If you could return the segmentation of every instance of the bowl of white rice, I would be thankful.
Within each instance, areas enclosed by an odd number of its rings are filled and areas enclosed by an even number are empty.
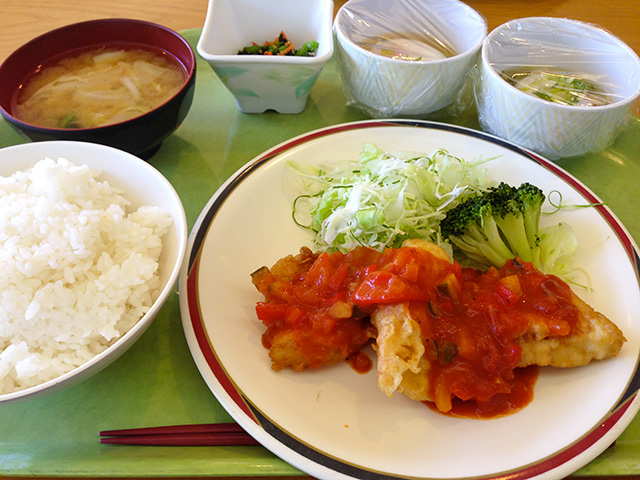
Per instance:
[[[185,213],[179,197],[167,179],[151,165],[137,157],[115,148],[85,142],[51,141],[31,143],[0,149],[0,342],[0,403],[7,402],[52,392],[85,379],[110,364],[132,345],[151,324],[168,297],[173,293],[185,253],[188,233]]]

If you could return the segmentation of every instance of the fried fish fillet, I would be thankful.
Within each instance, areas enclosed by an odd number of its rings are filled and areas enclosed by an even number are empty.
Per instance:
[[[371,337],[367,332],[367,325],[363,323],[362,327],[354,326],[350,335],[342,341],[337,341],[335,336],[324,335],[322,331],[295,329],[286,329],[275,333],[269,340],[269,353],[273,370],[281,370],[286,367],[298,371],[302,371],[307,368],[316,369],[332,365],[345,360],[361,349],[364,344],[368,342]]]
[[[446,411],[450,408],[451,394],[446,391],[438,392],[439,385],[430,385],[429,374],[433,360],[427,355],[428,339],[423,338],[420,322],[408,302],[380,305],[371,316],[371,321],[377,330],[376,346],[378,358],[377,375],[379,388],[390,397],[397,391],[416,401],[434,401],[440,410]],[[526,332],[515,340],[521,351],[519,367],[531,365],[550,366],[567,368],[585,365],[594,360],[600,360],[616,356],[626,340],[620,329],[602,314],[597,312],[572,292],[571,300],[578,313],[578,323],[568,336],[553,336],[542,315],[530,315]],[[432,244],[418,240],[406,242],[403,246],[426,249],[440,258],[447,258],[445,252]]]
[[[306,298],[299,299],[293,291],[294,287],[317,263],[319,256],[306,247],[302,247],[299,254],[286,256],[277,261],[271,268],[261,267],[252,274],[252,280],[257,289],[269,300],[269,304],[277,309],[278,305],[286,306],[296,297],[293,305],[298,303],[310,305],[318,303],[309,309],[325,313],[314,316],[299,324],[285,314],[282,322],[271,324],[267,322],[268,326],[262,337],[262,344],[268,348],[274,371],[289,368],[299,371],[309,368],[316,369],[340,362],[357,352],[376,335],[366,314],[353,309],[352,305],[338,301],[322,311],[321,302],[313,289],[303,289]],[[319,284],[320,280],[316,279],[310,283]],[[339,321],[340,327],[334,328]],[[325,277],[324,281],[332,280]],[[295,312],[296,307],[289,311]]]
[[[601,360],[616,356],[620,351],[625,341],[625,337],[619,328],[605,316],[601,313],[596,311],[574,293],[571,300],[579,313],[579,328],[569,336],[557,337],[550,337],[548,327],[542,322],[532,322],[530,331],[517,340],[522,349],[520,366],[534,365],[567,368],[585,365],[594,360]]]
[[[421,336],[419,323],[412,317],[408,302],[379,306],[371,317],[371,321],[377,330],[377,337],[374,347],[377,353],[377,378],[378,386],[389,398],[397,391],[414,400],[421,401],[432,400],[429,391],[428,369],[430,363],[424,355],[425,347]]]
[[[487,272],[464,269],[452,261],[442,249],[425,240],[408,240],[401,249],[388,249],[383,253],[364,248],[344,254],[314,253],[303,247],[298,255],[282,258],[272,268],[262,267],[252,274],[252,281],[266,299],[255,307],[257,315],[267,328],[262,337],[263,345],[269,349],[273,369],[291,368],[298,371],[324,367],[344,360],[372,341],[377,354],[377,379],[379,388],[390,397],[397,391],[416,401],[432,401],[443,413],[452,409],[452,399],[490,401],[494,395],[511,392],[517,367],[531,366],[575,367],[616,356],[626,340],[618,327],[583,301],[559,278],[544,275],[523,262],[510,262],[502,269],[491,269]]]

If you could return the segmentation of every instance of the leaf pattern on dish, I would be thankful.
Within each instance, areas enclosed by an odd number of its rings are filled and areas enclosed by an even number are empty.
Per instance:
[[[296,87],[295,94],[296,98],[299,98],[309,93],[311,89],[315,83],[321,72],[322,71],[317,71],[314,75],[310,76]]]
[[[260,96],[252,90],[248,88],[245,88],[242,87],[234,89],[234,94],[237,96],[254,97],[259,98]]]
[[[237,77],[249,71],[248,69],[231,66],[232,67],[216,67],[215,70],[216,73],[223,83],[226,84],[230,78]]]

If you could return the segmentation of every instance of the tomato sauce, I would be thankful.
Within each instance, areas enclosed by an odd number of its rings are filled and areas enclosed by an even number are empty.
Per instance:
[[[298,258],[299,269],[284,279],[269,273],[254,274],[254,283],[266,298],[256,306],[258,317],[267,327],[262,343],[268,347],[279,334],[296,330],[317,331],[327,352],[342,351],[342,359],[351,358],[375,335],[370,333],[371,325],[365,321],[378,305],[405,302],[409,304],[412,317],[418,322],[430,367],[428,371],[430,394],[438,411],[476,418],[487,418],[504,415],[519,409],[531,401],[537,369],[518,369],[522,351],[517,341],[534,324],[548,330],[550,336],[567,336],[576,325],[577,317],[569,286],[558,278],[540,273],[531,264],[512,260],[500,269],[490,269],[486,272],[463,268],[458,264],[437,257],[425,250],[406,247],[379,252],[361,246],[348,253],[307,254],[305,262]],[[313,341],[302,341],[297,347],[302,350],[317,348]],[[323,365],[322,355],[317,358],[316,351],[313,355],[313,369]],[[326,355],[333,360],[333,354]]]
[[[373,363],[371,359],[365,353],[361,352],[357,352],[347,358],[347,362],[352,368],[355,372],[362,374],[368,373],[372,369]]]
[[[337,253],[315,254],[304,248],[297,257],[288,257],[271,269],[263,268],[252,274],[253,283],[266,299],[256,305],[257,316],[267,328],[262,337],[262,343],[267,349],[285,341],[295,344],[295,361],[302,357],[305,367],[318,368],[344,360],[360,351],[372,339],[368,317],[371,311],[357,306],[350,300],[350,291],[369,266],[376,264],[382,254],[372,249],[357,249],[347,254]],[[288,366],[301,369],[288,363],[290,358],[273,363],[275,370]]]
[[[475,400],[468,400],[464,401],[457,398],[452,398],[452,408],[447,412],[443,412],[438,409],[434,402],[422,402],[432,410],[451,417],[477,419],[492,419],[501,417],[515,413],[521,410],[525,407],[533,400],[534,392],[534,387],[538,377],[539,371],[539,367],[534,365],[514,370],[511,392],[507,393],[496,394],[487,400],[482,402]]]

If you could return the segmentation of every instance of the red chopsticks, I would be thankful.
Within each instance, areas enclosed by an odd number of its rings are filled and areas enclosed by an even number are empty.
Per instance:
[[[202,424],[153,427],[115,430],[100,431],[100,443],[108,444],[129,445],[164,446],[256,446],[261,444],[235,423],[221,423],[217,424]]]

